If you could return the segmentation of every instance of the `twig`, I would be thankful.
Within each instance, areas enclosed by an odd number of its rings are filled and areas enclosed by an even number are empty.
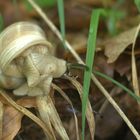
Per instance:
[[[117,104],[114,100],[109,94],[106,90],[96,78],[93,74],[92,77],[92,78],[94,82],[96,85],[104,95],[107,99],[112,105],[123,119],[127,125],[133,133],[137,139],[138,140],[140,140],[140,135],[139,134],[132,124],[124,113]]]
[[[107,91],[98,80],[94,75],[93,73],[91,77],[92,79],[95,84],[108,100],[120,115],[126,123],[133,133],[137,139],[138,140],[140,140],[140,136],[136,129],[134,127],[131,123],[127,117],[120,108],[117,104],[109,94]],[[60,40],[62,43],[63,41],[63,39],[60,32],[59,31],[52,22],[43,11],[33,0],[27,0],[39,14],[44,20],[50,28],[56,35]],[[82,60],[73,48],[69,43],[69,42],[65,40],[65,43],[67,47],[71,53],[74,57],[79,63],[84,64],[83,60]]]
[[[106,99],[99,110],[98,113],[101,114],[103,113],[109,104],[109,101]],[[116,87],[112,89],[110,93],[110,96],[113,97],[116,95],[116,91],[118,87],[116,89]]]

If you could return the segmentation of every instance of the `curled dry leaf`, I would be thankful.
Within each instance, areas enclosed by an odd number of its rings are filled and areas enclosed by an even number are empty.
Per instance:
[[[3,96],[8,103],[9,104],[14,108],[18,110],[18,111],[22,113],[28,117],[41,127],[44,131],[46,133],[47,133],[48,138],[52,139],[50,140],[54,140],[54,139],[49,128],[47,128],[49,127],[45,125],[43,121],[42,121],[32,113],[30,111],[23,107],[19,105],[13,100],[2,90],[0,90],[1,95]]]
[[[8,105],[5,105],[4,110],[3,119],[3,121],[2,125],[3,123],[2,139],[3,140],[13,140],[13,139],[17,134],[21,127],[21,121],[24,115],[24,114],[19,111],[13,107]],[[25,107],[32,108],[32,107],[36,107],[36,105],[35,98],[24,98],[26,99],[22,98],[24,99],[20,99],[16,102],[19,104]]]
[[[135,32],[136,34],[137,27],[135,27],[131,29],[122,33],[119,35],[111,39],[105,41],[103,44],[105,47],[105,54],[108,58],[108,63],[113,63],[128,46],[133,43]]]
[[[70,99],[69,98],[61,88],[54,84],[52,84],[52,87],[59,92],[66,101],[70,104],[73,111],[75,123],[76,129],[76,134],[77,140],[80,140],[79,135],[78,122],[78,120],[75,112],[74,109],[73,105]]]
[[[95,130],[95,123],[94,116],[92,110],[91,104],[90,103],[88,99],[87,106],[86,116],[89,127],[92,140],[94,140]],[[82,93],[83,93],[81,84],[76,80],[74,80],[76,79],[65,75],[66,78],[75,86],[79,93],[81,99],[82,101]]]
[[[17,134],[21,127],[21,122],[22,118],[24,115],[20,112],[11,106],[6,106],[4,111],[4,115],[3,128],[2,140],[13,140],[13,139]]]
[[[60,136],[62,140],[69,140],[69,138],[65,130],[65,128],[64,128],[60,118],[53,103],[51,98],[49,97],[51,96],[40,96],[38,97],[37,98],[37,104],[40,115],[43,121],[48,125],[49,125],[49,127],[51,131],[54,138],[55,139],[54,133],[52,129],[52,125],[53,127],[59,135]]]
[[[24,98],[22,98],[17,101],[17,105],[18,104],[27,108],[37,107],[36,102],[36,98],[32,97],[34,98],[28,97]]]

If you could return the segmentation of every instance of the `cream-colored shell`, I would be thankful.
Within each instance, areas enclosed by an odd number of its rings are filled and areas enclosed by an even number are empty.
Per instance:
[[[46,92],[49,92],[50,85],[54,77],[59,77],[65,73],[66,69],[66,63],[64,60],[54,57],[51,52],[52,46],[46,39],[45,35],[43,31],[39,26],[34,23],[28,22],[18,22],[6,28],[0,35],[0,86],[7,89],[14,89],[14,93],[17,95],[23,95],[36,96],[42,94],[46,94]],[[8,86],[8,80],[10,84]]]
[[[27,22],[18,22],[20,23],[16,23],[10,26],[3,31],[0,36],[0,65],[2,70],[5,70],[7,66],[12,60],[18,56],[27,49],[34,45],[40,44],[43,45],[47,45],[47,47],[51,47],[50,46],[48,42],[45,37],[43,30],[40,27],[33,23]]]

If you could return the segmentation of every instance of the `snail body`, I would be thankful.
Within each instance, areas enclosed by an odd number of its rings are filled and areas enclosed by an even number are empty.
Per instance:
[[[0,35],[0,87],[6,89],[13,89],[14,94],[19,95],[24,95],[35,96],[45,94],[49,92],[51,83],[53,78],[62,76],[65,73],[66,69],[66,61],[55,57],[52,53],[51,51],[52,49],[52,45],[46,40],[45,35],[42,29],[37,25],[33,23],[29,22],[18,22],[6,28]]]
[[[19,86],[25,82],[25,78],[21,77],[8,76],[1,72],[0,75],[0,87],[6,89],[15,89],[19,87]]]

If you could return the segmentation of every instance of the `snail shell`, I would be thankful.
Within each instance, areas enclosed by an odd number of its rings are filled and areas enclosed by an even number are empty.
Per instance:
[[[6,28],[0,35],[0,85],[2,88],[9,89],[15,89],[20,91],[21,93],[21,89],[28,89],[29,94],[33,91],[39,86],[39,92],[42,87],[44,91],[47,86],[48,89],[48,84],[45,88],[45,84],[47,80],[50,86],[53,77],[59,77],[65,73],[66,69],[66,63],[64,60],[56,58],[56,57],[52,55],[52,46],[46,39],[45,35],[43,31],[39,26],[34,23],[28,22],[18,22]],[[25,96],[25,93],[21,94]],[[18,94],[20,93],[15,92]],[[41,86],[44,85],[44,87]]]
[[[46,39],[43,31],[40,27],[33,23],[27,22],[18,22],[20,23],[16,23],[10,26],[3,31],[0,36],[0,65],[2,70],[5,70],[7,66],[10,62],[24,51],[34,45],[40,44],[46,46],[47,46],[47,48],[51,46]]]

